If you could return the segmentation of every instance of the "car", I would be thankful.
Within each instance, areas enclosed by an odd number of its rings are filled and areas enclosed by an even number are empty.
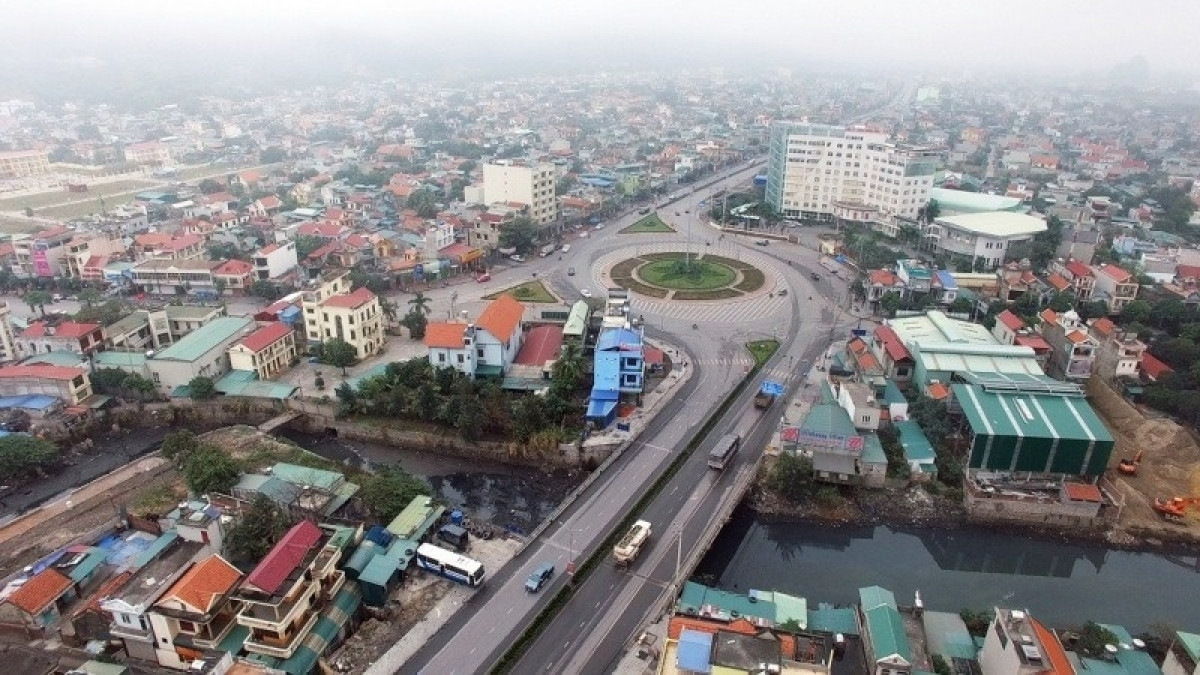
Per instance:
[[[560,249],[562,253],[566,253],[569,252],[571,247],[570,244],[564,244]]]
[[[810,278],[814,281],[818,282],[821,280],[821,276],[815,272],[811,272],[810,274]]]
[[[764,246],[764,247],[769,245],[769,241],[766,239],[761,239],[754,242],[756,246]]]
[[[581,238],[587,238],[589,235],[589,233],[585,231],[581,232],[578,236]]]
[[[525,256],[518,254],[514,254],[509,256],[512,261],[516,262],[521,263],[525,262]]]
[[[555,565],[550,562],[544,562],[528,577],[525,586],[526,591],[532,593],[536,593],[552,578],[555,571]]]
[[[483,283],[487,282],[491,280],[490,274],[485,273],[480,275],[475,279],[479,283]]]
[[[567,273],[568,276],[574,276],[575,274],[575,268],[573,267],[569,267]]]
[[[63,300],[64,299],[62,295],[58,293],[54,293],[52,296],[52,302],[58,302]]]
[[[595,224],[594,229],[597,230],[601,230],[604,228],[605,224],[602,222]]]
[[[587,288],[581,290],[581,295],[585,298],[590,298],[592,297],[592,293],[589,288],[588,290]]]

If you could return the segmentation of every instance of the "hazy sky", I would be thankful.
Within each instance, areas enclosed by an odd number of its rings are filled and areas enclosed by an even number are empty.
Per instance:
[[[1007,65],[1018,71],[1032,67],[1104,69],[1141,54],[1154,72],[1196,68],[1195,30],[1200,24],[1200,0],[1013,0],[982,2],[970,0],[838,0],[834,2],[771,0],[489,0],[450,0],[442,2],[355,0],[201,0],[197,2],[151,2],[144,0],[11,0],[0,13],[0,56],[120,59],[121,55],[201,62],[208,58],[246,54],[285,59],[314,51],[392,50],[451,68],[457,63],[511,60],[521,64],[540,60],[605,65],[659,67],[693,59],[703,65],[771,62],[799,68],[807,61],[853,65]]]

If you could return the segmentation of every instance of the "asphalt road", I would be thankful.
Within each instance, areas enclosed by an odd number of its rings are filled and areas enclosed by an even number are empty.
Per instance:
[[[732,497],[728,494],[740,471],[749,471],[781,417],[781,406],[762,414],[751,406],[752,388],[721,420],[706,441],[640,516],[655,525],[655,538],[627,573],[605,564],[583,581],[568,605],[531,646],[512,671],[522,673],[610,673],[656,600],[666,593],[675,574],[677,546],[686,560],[721,501]],[[849,319],[830,302],[800,304],[798,294],[794,296],[791,326],[775,363],[801,363],[796,375],[803,375],[804,365],[814,363],[827,343],[827,334]],[[746,442],[735,463],[720,475],[707,469],[705,456],[716,438],[732,429],[741,432]],[[811,271],[800,263],[792,266],[793,288],[805,286],[800,277]],[[838,290],[827,278],[818,284],[821,296],[835,296]],[[755,386],[765,375],[759,374]]]

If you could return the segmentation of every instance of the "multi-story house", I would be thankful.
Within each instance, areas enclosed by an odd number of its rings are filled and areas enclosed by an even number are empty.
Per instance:
[[[294,241],[275,243],[270,244],[257,251],[253,256],[254,271],[253,275],[255,280],[266,280],[277,279],[294,270],[298,264],[296,245]]]
[[[243,646],[248,652],[278,659],[287,659],[293,656],[312,631],[318,620],[320,611],[332,600],[345,583],[345,573],[337,567],[341,559],[341,549],[328,543],[331,535],[310,521],[304,520],[291,528],[244,580],[233,596],[240,606],[236,618],[237,624],[251,629]]]
[[[164,143],[160,141],[146,141],[127,145],[124,150],[125,162],[141,165],[162,166],[171,164],[170,148]]]
[[[12,324],[10,320],[10,311],[7,302],[0,301],[0,362],[13,361],[20,357],[16,344],[15,337]]]
[[[0,152],[0,179],[22,178],[47,174],[51,172],[47,151],[31,150],[20,151]]]
[[[288,368],[297,355],[294,331],[286,324],[279,322],[272,322],[258,329],[229,348],[230,365],[233,370],[255,372],[259,380],[268,380]]]
[[[1097,375],[1110,381],[1119,377],[1140,378],[1142,360],[1147,350],[1147,345],[1138,339],[1136,334],[1126,331],[1117,326],[1108,317],[1092,320],[1089,331],[1099,345],[1095,365],[1095,371]]]
[[[248,262],[238,259],[230,259],[218,265],[212,270],[213,286],[213,293],[219,292],[225,295],[244,295],[248,293],[254,280],[254,267]]]
[[[870,271],[865,290],[868,303],[877,304],[887,293],[894,293],[903,298],[907,295],[907,288],[902,280],[892,271],[888,269],[880,269]]]
[[[1095,276],[1091,267],[1080,260],[1069,259],[1065,261],[1053,261],[1050,265],[1050,272],[1059,274],[1068,281],[1073,289],[1076,299],[1081,302],[1091,301],[1095,285]]]
[[[136,236],[134,243],[134,251],[138,261],[149,260],[173,260],[180,261],[201,258],[205,253],[205,239],[197,234],[186,234],[178,236],[174,236],[158,233],[149,233]]]
[[[240,571],[217,554],[191,564],[178,579],[148,610],[148,620],[155,638],[155,658],[160,665],[177,669],[186,669],[207,652],[216,651],[220,644],[237,624],[235,603],[231,602],[231,597],[242,576]]]
[[[303,295],[306,337],[311,346],[338,337],[354,346],[358,357],[363,358],[377,353],[384,346],[383,320],[379,300],[372,292],[364,287],[348,293],[349,284],[346,273],[341,273]]]
[[[1042,335],[1050,345],[1052,350],[1047,365],[1047,374],[1058,379],[1067,380],[1087,380],[1091,375],[1099,346],[1095,338],[1090,335],[1086,326],[1073,309],[1060,314],[1048,309],[1039,314],[1042,321],[1040,329]]]
[[[522,323],[525,307],[510,296],[502,295],[490,303],[474,324],[432,322],[427,326],[425,343],[429,350],[428,357],[434,368],[451,367],[471,377],[501,377],[508,371],[521,347],[525,335]]]
[[[1102,300],[1108,304],[1110,314],[1118,314],[1131,302],[1136,299],[1139,287],[1136,277],[1129,272],[1116,265],[1106,264],[1092,267],[1095,279],[1093,299]]]
[[[979,668],[986,675],[1071,675],[1076,672],[1067,656],[1066,652],[1055,634],[1033,618],[1026,611],[995,608],[993,620],[986,633],[983,646],[978,653]]]
[[[992,333],[1000,343],[1010,345],[1014,344],[1017,336],[1026,326],[1023,320],[1010,310],[1007,309],[996,316],[996,322],[992,329]]]
[[[62,276],[62,262],[67,252],[67,245],[75,235],[73,230],[61,226],[41,231],[31,236],[17,235],[12,238],[12,245],[14,249],[14,263],[12,268],[14,275],[23,278]]]
[[[914,219],[928,201],[934,174],[940,162],[940,152],[935,149],[891,144],[886,134],[865,129],[782,121],[771,124],[766,199],[777,211],[788,217],[827,221],[835,219],[886,226],[894,222],[895,217]]]
[[[214,271],[222,262],[198,259],[179,260],[149,259],[135,265],[130,271],[133,284],[153,293],[173,295],[202,291],[209,294],[216,294]]]
[[[874,329],[871,346],[875,356],[883,368],[885,377],[900,383],[907,382],[912,379],[915,363],[910,352],[890,326],[882,325]]]
[[[32,323],[16,337],[15,343],[17,352],[20,356],[29,356],[57,351],[65,351],[85,356],[103,348],[103,329],[100,323],[79,323],[72,321],[54,321],[43,319]]]
[[[535,225],[549,224],[557,219],[556,176],[554,165],[547,163],[524,165],[507,162],[486,163],[483,168],[483,197],[486,204],[505,203],[514,203],[528,207],[530,217]]]
[[[1024,214],[999,211],[938,217],[923,229],[924,246],[935,253],[954,256],[991,269],[1006,262],[1008,249],[1013,245],[1029,241],[1047,228],[1045,220]]]

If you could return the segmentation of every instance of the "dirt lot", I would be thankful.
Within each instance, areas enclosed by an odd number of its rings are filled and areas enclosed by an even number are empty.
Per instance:
[[[1174,539],[1186,536],[1200,540],[1200,511],[1195,511],[1185,524],[1166,522],[1152,507],[1154,499],[1178,496],[1200,496],[1200,446],[1194,433],[1167,418],[1149,416],[1116,393],[1110,386],[1096,378],[1091,378],[1088,388],[1089,400],[1104,420],[1116,440],[1116,447],[1110,463],[1110,477],[1127,501],[1117,529],[1142,538],[1158,536]],[[1125,476],[1116,470],[1120,458],[1133,458],[1141,448],[1144,452],[1137,476]]]

